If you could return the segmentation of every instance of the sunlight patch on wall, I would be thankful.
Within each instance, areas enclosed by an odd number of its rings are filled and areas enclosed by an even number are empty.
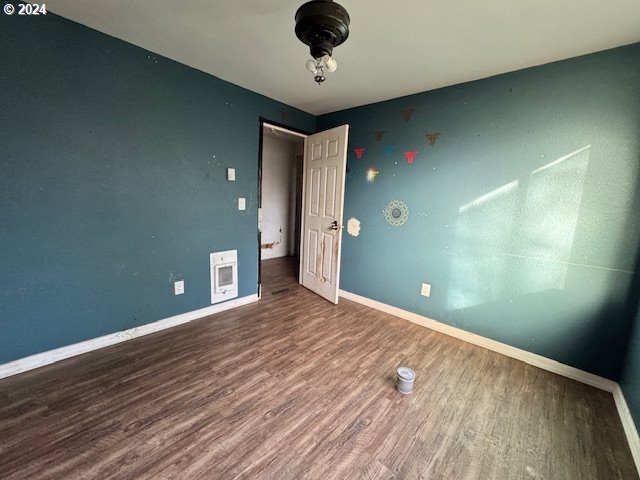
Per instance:
[[[498,298],[504,287],[502,283],[506,277],[507,261],[499,252],[507,250],[510,234],[516,214],[517,202],[516,193],[520,182],[515,180],[475,199],[460,207],[455,230],[455,246],[451,266],[451,281],[447,297],[447,305],[449,309],[458,309],[487,302]]]
[[[579,228],[580,209],[589,159],[590,144],[535,170],[528,176],[506,184],[459,207],[455,235],[455,246],[451,263],[451,277],[447,300],[448,309],[459,309],[496,301],[505,296],[518,296],[554,289],[565,289],[576,234]]]
[[[485,204],[492,202],[494,200],[499,200],[503,196],[508,194],[517,189],[519,181],[515,180],[494,190],[475,199],[459,208],[459,212],[460,214],[480,208]]]
[[[590,146],[586,146],[540,168],[531,173],[529,181],[520,230],[515,237],[513,254],[523,257],[514,264],[514,279],[520,294],[524,294],[553,289],[563,290],[566,285],[567,277],[578,224],[585,177],[589,160]]]

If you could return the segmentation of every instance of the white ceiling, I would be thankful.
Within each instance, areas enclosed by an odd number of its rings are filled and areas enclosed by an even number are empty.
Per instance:
[[[351,16],[350,38],[333,51],[340,67],[319,87],[305,67],[309,49],[297,39],[294,32],[294,13],[303,0],[47,0],[47,9],[62,16],[313,114],[321,114],[468,81],[640,41],[640,0],[339,0]]]

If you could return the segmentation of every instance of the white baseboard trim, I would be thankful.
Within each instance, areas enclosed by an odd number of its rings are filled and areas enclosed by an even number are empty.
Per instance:
[[[621,387],[617,384],[613,392],[613,396],[626,437],[638,472],[640,475],[640,438],[634,421],[632,417]]]
[[[496,352],[557,374],[583,383],[608,392],[612,393],[617,410],[637,469],[640,475],[640,437],[621,388],[617,382],[590,373],[561,363],[551,359],[451,326],[406,310],[402,309],[346,291],[340,290],[338,296],[404,319],[425,327]]]
[[[436,331],[502,354],[543,369],[606,391],[613,393],[618,386],[616,382],[561,363],[543,356],[520,349],[434,320],[427,317],[346,291],[340,289],[339,296],[344,298],[396,316]]]
[[[0,365],[0,379],[4,378],[47,365],[94,350],[109,346],[176,326],[201,318],[258,301],[258,294],[254,294],[211,306],[170,317],[151,323],[62,347],[30,356]]]

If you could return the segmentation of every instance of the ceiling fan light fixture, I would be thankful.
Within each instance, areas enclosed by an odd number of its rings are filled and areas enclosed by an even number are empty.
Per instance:
[[[333,72],[337,69],[337,62],[332,58],[333,48],[343,43],[349,37],[349,30],[350,18],[346,10],[340,5],[331,0],[312,0],[300,6],[295,15],[295,34],[304,43],[309,46],[310,53],[316,63],[312,71],[310,61],[307,61],[307,69],[314,73],[314,79],[319,84],[325,80],[324,71]]]

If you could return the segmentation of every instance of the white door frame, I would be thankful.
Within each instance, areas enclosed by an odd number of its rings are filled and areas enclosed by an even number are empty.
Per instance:
[[[261,169],[262,169],[263,144],[263,129],[267,128],[302,138],[304,141],[304,148],[306,148],[307,139],[309,135],[304,133],[289,129],[270,122],[264,119],[260,119],[260,137],[261,141],[260,150],[260,156],[259,160]],[[260,195],[258,211],[258,269],[259,275],[258,282],[258,298],[262,299],[262,289],[260,269],[260,263],[262,260],[261,237],[262,183],[263,178],[262,171],[259,171],[259,191]],[[301,237],[298,247],[299,257],[301,260],[302,256],[303,241]],[[304,206],[304,178],[303,183],[302,201]],[[300,225],[302,229],[303,218],[300,218]],[[303,217],[304,210],[302,208],[300,214]],[[299,284],[302,280],[299,275]],[[299,264],[299,273],[301,268]]]
[[[307,166],[307,155],[308,139],[311,134],[307,134],[289,129],[285,127],[272,123],[264,119],[260,119],[260,137],[261,141],[260,150],[260,169],[262,169],[263,143],[263,128],[268,128],[302,138],[304,142],[302,196],[302,206],[300,214],[300,226],[301,232],[298,247],[299,257],[298,274],[298,283],[303,284],[303,261],[305,253],[304,244],[304,219],[306,208],[306,181],[305,174]],[[262,261],[261,248],[261,231],[262,185],[262,171],[259,172],[260,204],[258,214],[258,263]],[[262,298],[262,290],[260,269],[260,265],[258,265],[259,278],[258,289],[258,298]],[[336,274],[336,280],[339,286],[340,280],[340,260],[338,260],[338,268]],[[342,182],[342,190],[344,199],[344,193],[346,176],[344,171]],[[343,223],[343,205],[341,209],[339,223]],[[348,142],[348,125],[347,128],[347,139],[344,141]],[[340,236],[343,232],[337,232]]]

